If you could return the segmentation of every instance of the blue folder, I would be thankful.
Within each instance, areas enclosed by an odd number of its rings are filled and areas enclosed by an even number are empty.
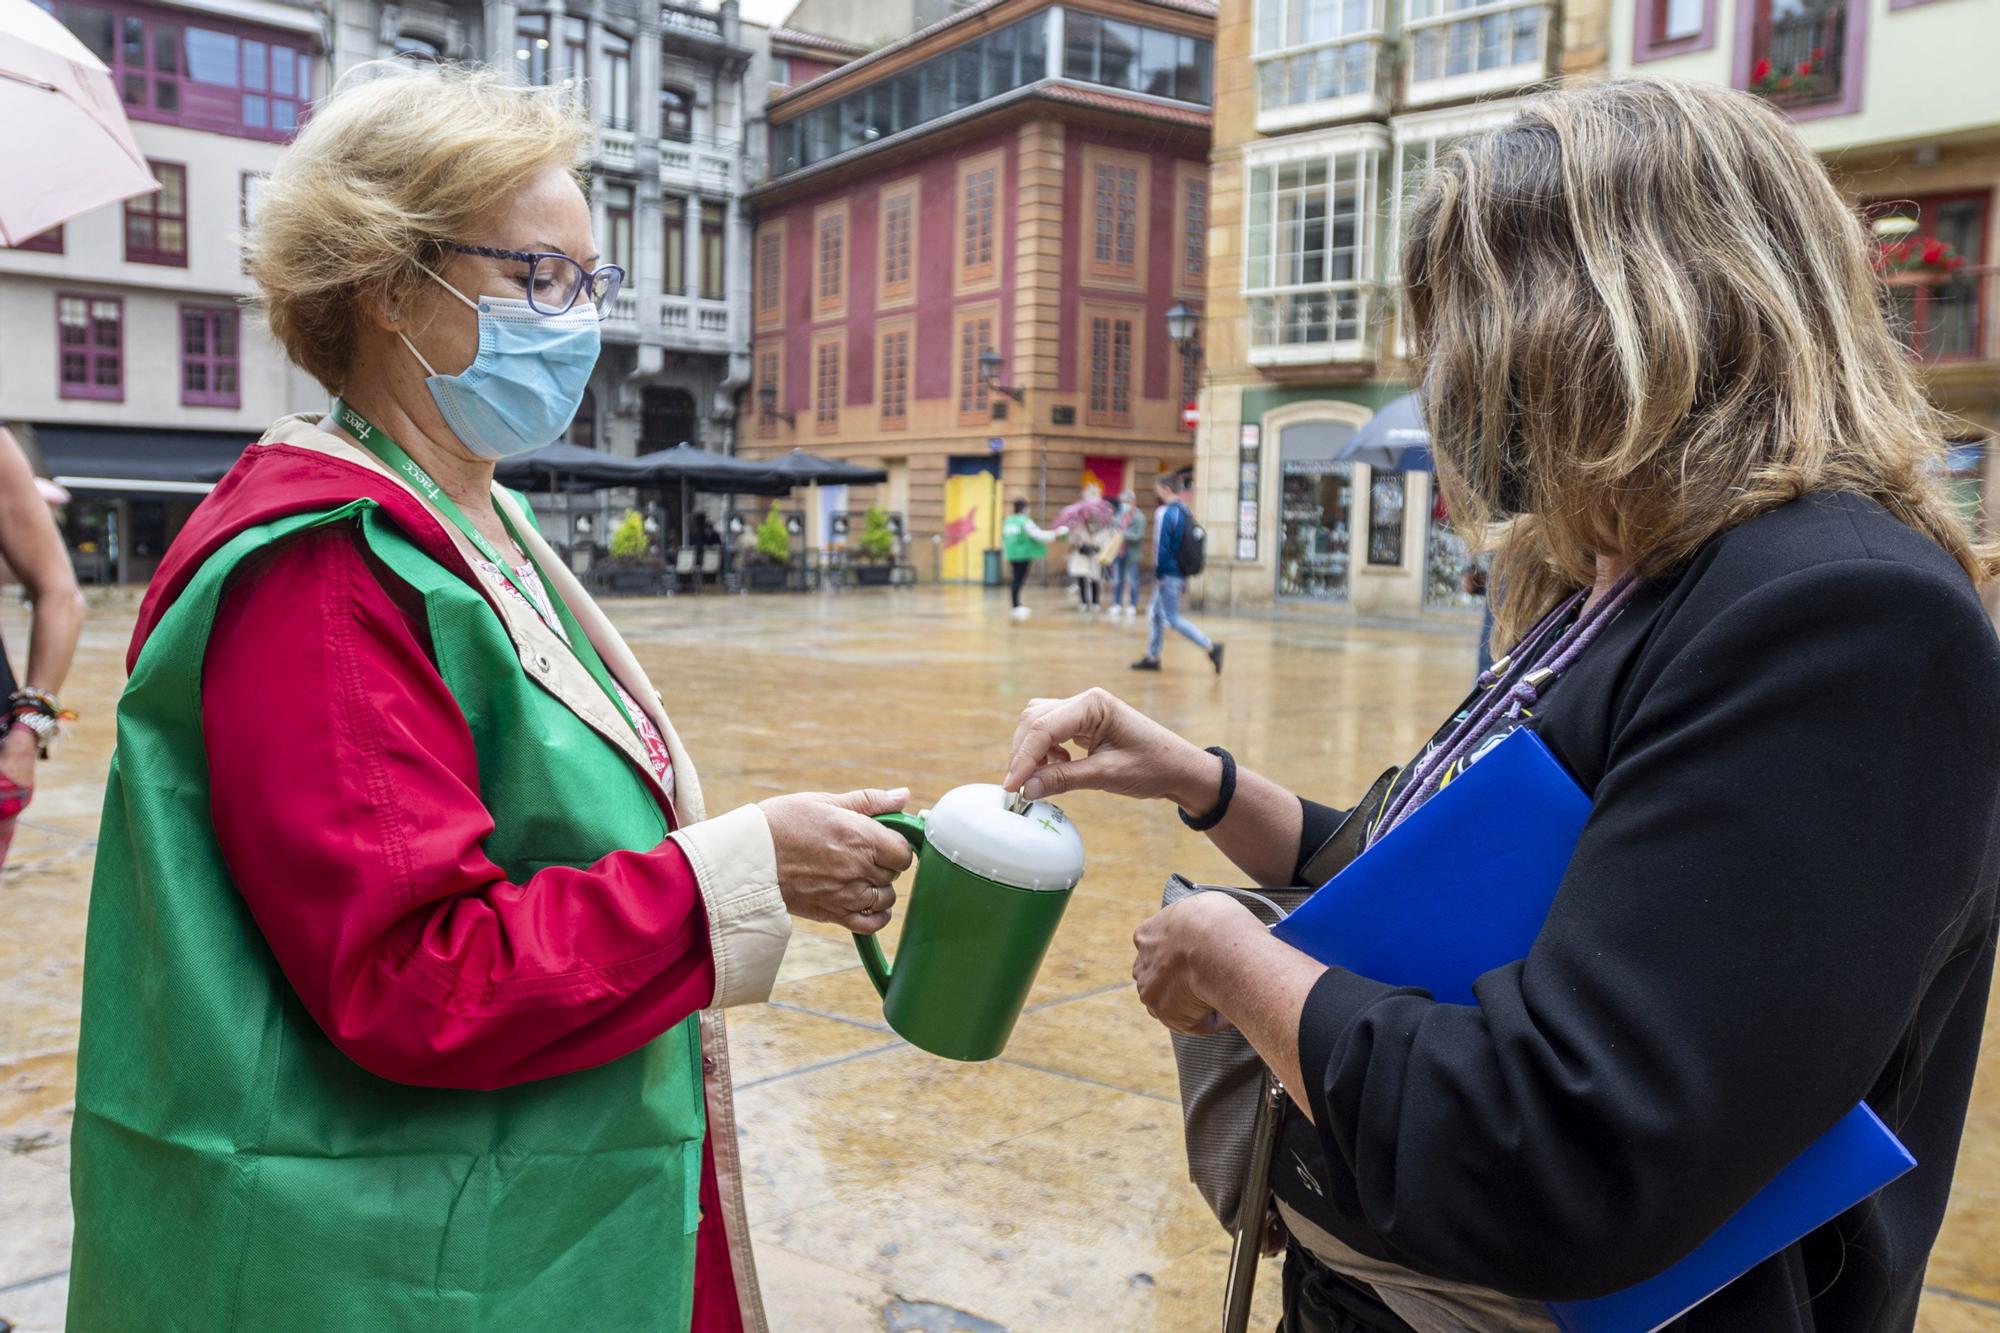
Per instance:
[[[1539,738],[1524,728],[1509,735],[1316,892],[1272,933],[1316,959],[1385,983],[1425,988],[1440,1002],[1473,1005],[1472,982],[1485,973],[1526,957],[1550,908],[1590,811],[1590,801]],[[1659,1275],[1606,1297],[1548,1306],[1563,1333],[1652,1333],[1766,1259],[1865,1199],[1915,1166],[1914,1158],[1864,1103],[1806,1149],[1691,1253]]]

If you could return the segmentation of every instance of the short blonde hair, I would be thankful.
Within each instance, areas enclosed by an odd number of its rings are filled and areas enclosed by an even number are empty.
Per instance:
[[[260,191],[256,217],[245,239],[249,265],[269,326],[292,360],[333,391],[340,391],[351,367],[364,297],[373,295],[397,310],[441,262],[440,241],[472,242],[491,219],[495,199],[504,199],[553,164],[577,170],[590,139],[590,125],[576,98],[563,89],[526,86],[489,70],[463,66],[412,68],[383,64],[362,67],[314,113]]]
[[[1496,563],[1502,637],[1511,640],[1563,592],[1591,583],[1597,555],[1613,557],[1647,577],[1671,573],[1714,535],[1811,491],[1847,490],[1869,497],[1950,552],[1977,582],[1995,573],[1994,553],[1975,546],[1944,486],[1947,421],[1929,405],[1908,354],[1887,326],[1862,224],[1792,127],[1760,98],[1723,89],[1649,78],[1555,90],[1529,101],[1517,123],[1457,145],[1442,158],[1411,212],[1402,265],[1427,422],[1448,510],[1467,535],[1484,535],[1503,493],[1518,492],[1527,513],[1505,526]]]

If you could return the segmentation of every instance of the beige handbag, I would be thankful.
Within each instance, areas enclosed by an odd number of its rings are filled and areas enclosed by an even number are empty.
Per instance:
[[[1172,1033],[1190,1177],[1225,1229],[1235,1235],[1267,1074],[1260,1057],[1241,1034],[1233,1029],[1206,1037]],[[1378,810],[1399,769],[1383,772],[1354,810],[1303,869],[1302,880],[1316,886],[1324,884],[1359,853],[1366,820],[1356,814]],[[1258,890],[1195,884],[1177,874],[1168,879],[1162,898],[1163,909],[1198,892],[1226,892],[1242,901],[1265,925],[1273,925],[1317,890],[1302,888]]]

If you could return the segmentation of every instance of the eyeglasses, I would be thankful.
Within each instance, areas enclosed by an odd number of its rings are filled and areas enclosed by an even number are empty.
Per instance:
[[[548,317],[567,313],[581,297],[591,300],[601,321],[608,316],[626,275],[622,266],[611,264],[589,271],[569,256],[554,252],[527,252],[443,242],[444,248],[455,252],[522,263],[529,267],[525,280],[527,301],[535,312]]]

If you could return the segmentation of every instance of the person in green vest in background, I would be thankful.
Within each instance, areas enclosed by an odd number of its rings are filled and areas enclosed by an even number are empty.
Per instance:
[[[907,792],[784,795],[709,818],[694,764],[631,650],[540,534],[524,501],[494,485],[495,462],[559,439],[582,399],[624,273],[600,262],[579,177],[593,131],[572,93],[468,69],[368,66],[321,104],[265,184],[248,254],[271,331],[291,358],[336,394],[330,409],[277,422],[193,514],[150,585],[130,650],[89,909],[71,1183],[75,1220],[68,1327],[77,1333],[170,1328],[212,1332],[541,1329],[762,1332],[720,1009],[768,997],[796,914],[868,933],[886,925],[909,844],[869,816],[902,808]]]
[[[1004,555],[1011,565],[1011,616],[1017,619],[1027,618],[1032,612],[1020,599],[1032,562],[1045,556],[1048,543],[1066,535],[1067,528],[1049,530],[1039,527],[1027,513],[1028,505],[1026,499],[1015,499],[1012,505],[1013,513],[1003,522],[1002,535]]]

